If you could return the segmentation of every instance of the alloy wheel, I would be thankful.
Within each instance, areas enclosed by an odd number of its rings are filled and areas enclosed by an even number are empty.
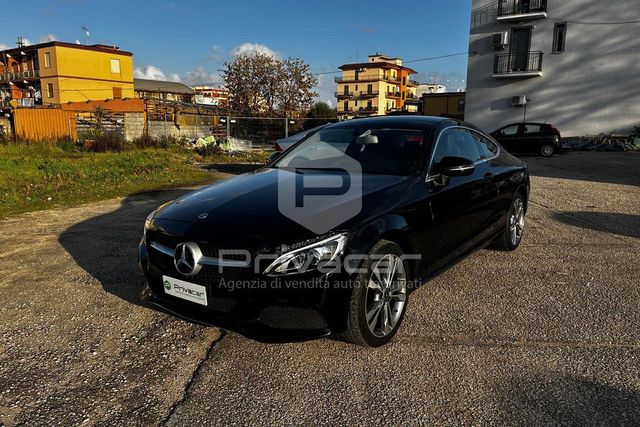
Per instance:
[[[513,208],[509,220],[509,228],[510,234],[511,244],[515,246],[518,245],[522,237],[523,232],[524,228],[524,204],[521,198],[518,197],[514,202]]]
[[[382,338],[390,334],[396,327],[405,307],[407,292],[406,269],[403,261],[398,255],[389,254],[384,256],[373,265],[366,292],[365,319],[370,332],[377,337]]]

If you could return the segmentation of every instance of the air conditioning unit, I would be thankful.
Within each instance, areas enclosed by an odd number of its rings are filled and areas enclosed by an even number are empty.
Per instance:
[[[504,50],[508,46],[509,40],[509,32],[501,32],[499,33],[495,33],[491,35],[491,48],[494,50]]]
[[[516,95],[518,96],[513,96],[511,102],[512,106],[522,106],[526,105],[528,100],[526,95]]]

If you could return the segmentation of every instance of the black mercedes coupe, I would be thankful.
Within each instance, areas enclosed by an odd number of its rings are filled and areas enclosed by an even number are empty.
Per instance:
[[[259,170],[207,186],[162,205],[148,216],[139,248],[139,264],[147,280],[141,298],[191,321],[224,327],[264,342],[294,341],[335,335],[362,346],[379,346],[391,341],[401,325],[412,291],[440,272],[476,250],[487,246],[506,251],[516,250],[522,239],[530,186],[527,165],[503,150],[495,140],[468,123],[446,118],[410,116],[395,116],[351,120],[326,126],[281,153],[274,153],[269,163]]]

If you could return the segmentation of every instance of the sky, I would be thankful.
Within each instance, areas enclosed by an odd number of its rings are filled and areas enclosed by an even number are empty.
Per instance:
[[[133,52],[136,77],[180,81],[190,85],[221,83],[218,70],[238,53],[259,51],[283,58],[298,57],[307,62],[315,73],[333,72],[344,63],[366,61],[367,55],[378,52],[402,58],[406,61],[460,53],[450,58],[407,63],[419,73],[414,79],[423,82],[433,81],[447,85],[450,91],[465,87],[471,0],[342,0],[263,0],[206,1],[188,0],[161,1],[115,0],[104,1],[84,0],[21,0],[16,13],[5,10],[5,19],[0,27],[0,50],[14,45],[19,35],[32,44],[52,40],[86,43],[83,26],[89,28],[89,44],[100,43],[118,46],[122,49]],[[318,98],[335,106],[333,74],[319,75]]]

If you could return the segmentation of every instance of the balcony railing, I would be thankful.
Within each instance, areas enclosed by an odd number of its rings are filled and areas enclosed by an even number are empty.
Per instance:
[[[339,109],[337,110],[337,114],[349,114],[353,113],[353,109],[349,108],[351,109]]]
[[[510,54],[499,54],[495,55],[493,77],[530,77],[543,75],[542,74],[543,53],[539,51],[535,52]]]
[[[8,82],[19,81],[24,80],[35,79],[39,78],[39,70],[27,70],[20,72],[12,72],[8,73],[0,74],[0,82]]]
[[[379,91],[361,91],[356,95],[360,98],[370,98],[375,97],[379,95]]]
[[[408,85],[411,86],[418,86],[419,84],[420,83],[414,80],[409,80],[409,81]]]
[[[509,20],[536,19],[546,17],[547,7],[547,0],[499,0],[497,16],[498,20]]]
[[[364,107],[360,108],[357,112],[361,114],[371,114],[378,113],[378,111],[379,111],[377,106],[374,106],[370,107]]]
[[[399,98],[401,97],[401,93],[399,92],[387,92],[386,95],[386,97],[393,98]]]
[[[346,92],[342,91],[344,92],[336,92],[334,93],[336,98],[342,99],[343,98],[349,98],[353,96],[354,94],[354,92]]]

